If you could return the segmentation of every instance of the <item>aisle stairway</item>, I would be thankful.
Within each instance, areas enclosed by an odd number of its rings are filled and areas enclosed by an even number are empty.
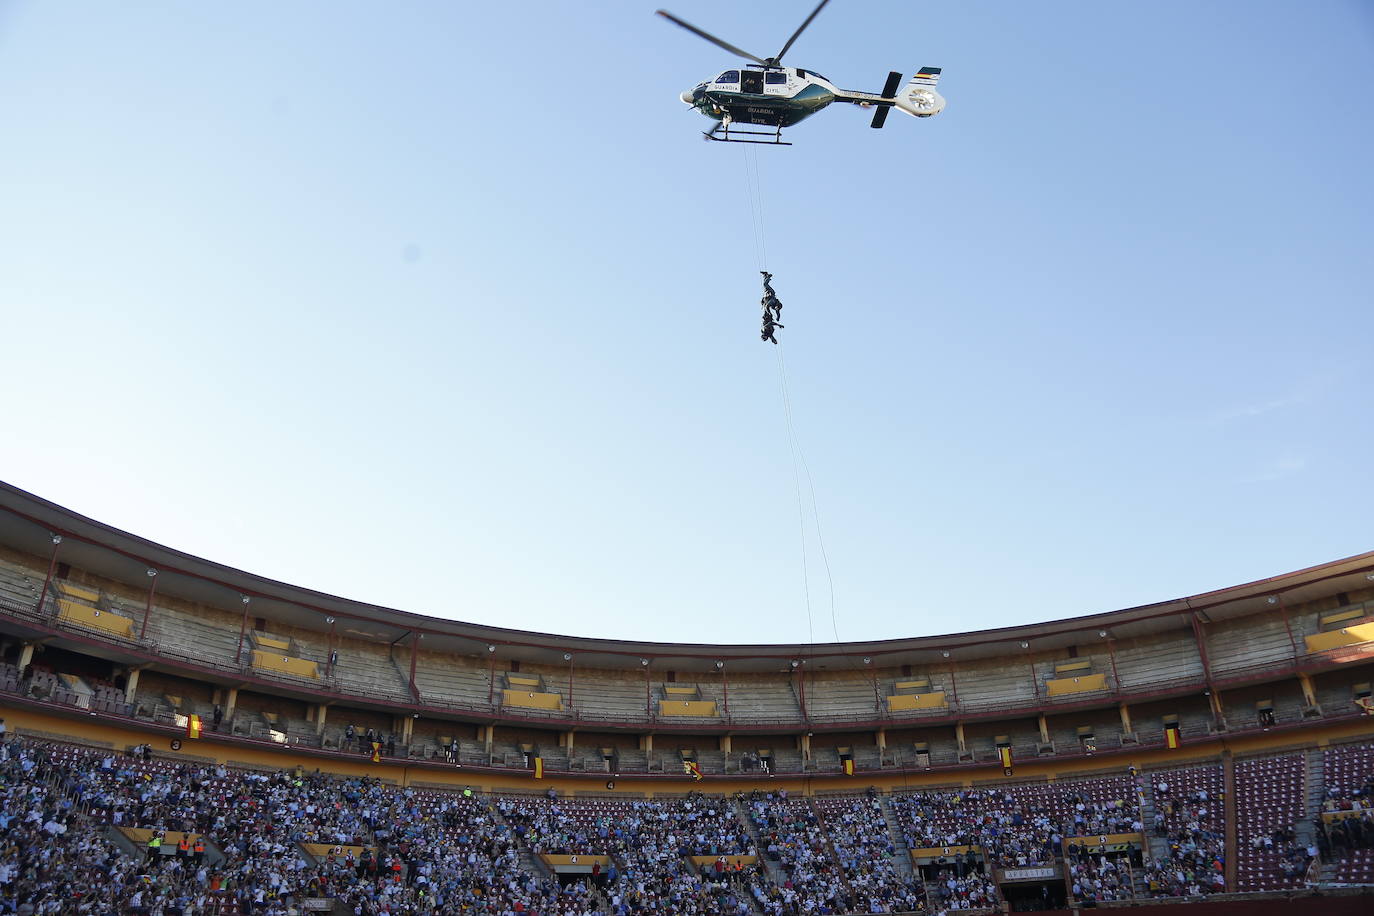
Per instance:
[[[767,856],[763,837],[749,812],[748,807],[739,797],[733,797],[731,801],[737,817],[740,822],[744,827],[758,853],[758,860],[762,865],[768,880],[778,885],[784,884],[787,879],[785,874],[778,863]]]
[[[894,866],[899,876],[903,879],[912,879],[916,877],[909,846],[906,842],[903,831],[899,827],[895,813],[891,810],[889,797],[884,795],[879,797],[882,813],[895,851]]]
[[[1294,828],[1297,841],[1300,845],[1316,844],[1316,818],[1319,818],[1326,795],[1324,757],[1322,748],[1309,748],[1306,753],[1306,805],[1303,817],[1295,823]]]
[[[1168,857],[1169,849],[1167,837],[1158,835],[1154,827],[1157,810],[1154,795],[1152,779],[1141,777],[1140,781],[1139,797],[1142,822],[1147,839],[1148,859],[1157,862]],[[1137,874],[1136,881],[1140,880]]]

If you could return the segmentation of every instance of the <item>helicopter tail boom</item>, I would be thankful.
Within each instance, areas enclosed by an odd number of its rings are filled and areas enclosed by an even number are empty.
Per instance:
[[[849,90],[836,90],[835,101],[876,108],[871,125],[874,129],[883,127],[889,108],[896,107],[911,115],[918,117],[929,117],[941,112],[946,104],[944,98],[935,91],[941,72],[941,68],[923,67],[898,93],[897,88],[901,79],[901,73],[891,72],[881,94]]]

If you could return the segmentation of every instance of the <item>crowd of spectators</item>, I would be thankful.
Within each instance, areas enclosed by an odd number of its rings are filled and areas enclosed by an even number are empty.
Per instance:
[[[0,912],[24,914],[93,914],[97,916],[151,912],[155,907],[166,916],[196,916],[219,912],[221,897],[207,867],[180,856],[149,858],[125,854],[97,829],[80,809],[80,766],[73,766],[77,756],[51,752],[46,746],[15,738],[0,743]]]
[[[1152,776],[1155,810],[1154,833],[1167,839],[1168,855],[1145,867],[1144,876],[1151,897],[1199,896],[1225,890],[1225,835],[1223,801],[1221,797],[1222,773],[1218,764],[1157,773]]]
[[[889,826],[887,806],[877,794],[799,799],[781,790],[730,799],[693,793],[685,798],[638,800],[510,794],[489,798],[472,791],[401,788],[367,777],[339,777],[301,770],[268,772],[154,757],[146,747],[123,753],[0,735],[0,914],[156,914],[160,916],[288,916],[308,898],[335,898],[359,916],[450,913],[555,916],[743,916],[757,909],[770,916],[972,910],[1000,905],[988,868],[1053,864],[1069,838],[1141,830],[1135,783],[1127,778],[894,795],[889,802],[896,825],[911,847],[978,846],[926,867],[926,883],[910,868]],[[1155,832],[1169,843],[1168,857],[1139,869],[1152,896],[1197,896],[1225,889],[1220,767],[1211,765],[1154,774]],[[1131,868],[1125,857],[1068,843],[1068,871],[1073,899],[1086,904],[1133,897]],[[1358,813],[1328,827],[1318,841],[1331,848],[1374,848],[1374,778],[1374,773],[1328,786],[1327,810]],[[1239,840],[1285,861],[1288,878],[1299,878],[1317,849],[1297,844],[1289,823]],[[601,856],[591,874],[553,878],[527,864],[536,853]],[[180,847],[153,845],[184,834]]]
[[[1324,753],[1325,797],[1322,804],[1323,817],[1318,819],[1316,840],[1322,859],[1333,864],[1335,879],[1343,882],[1366,883],[1374,872],[1374,742],[1327,748]]]
[[[1086,849],[1071,850],[1069,858],[1070,895],[1072,900],[1078,902],[1096,902],[1126,900],[1133,899],[1132,872],[1127,857],[1122,855],[1111,855]]]
[[[790,799],[785,788],[774,792],[765,793],[756,791],[743,799],[750,817],[759,833],[766,857],[776,863],[785,877],[781,884],[764,883],[757,880],[752,888],[755,898],[767,913],[777,916],[792,916],[803,913],[845,913],[854,911],[856,903],[844,881],[841,867],[828,850],[826,833],[817,814],[804,799]]]
[[[1066,837],[1134,832],[1144,829],[1140,820],[1138,792],[1132,780],[1125,777],[1111,777],[1097,780],[1046,785],[1042,784],[956,791],[925,791],[894,795],[891,803],[909,847],[980,846],[991,862],[1004,867],[1021,867],[1055,862]]]
[[[513,825],[514,834],[537,853],[611,856],[610,863],[603,872],[598,861],[594,877],[613,916],[645,911],[667,916],[749,912],[744,896],[751,877],[747,868],[726,868],[727,856],[756,856],[756,850],[726,799],[693,795],[683,799],[652,801],[561,799],[553,791],[544,796],[503,796],[495,801],[502,819]],[[713,856],[716,862],[701,869],[693,868],[686,857]]]
[[[813,803],[822,820],[835,857],[854,896],[857,911],[868,913],[915,911],[921,907],[925,896],[923,884],[897,867],[897,850],[892,840],[880,798],[871,793],[863,798],[833,797],[818,799]]]
[[[998,896],[995,885],[982,873],[970,870],[961,875],[954,870],[944,869],[937,872],[932,884],[936,898],[933,902],[941,911],[991,909],[998,906]]]

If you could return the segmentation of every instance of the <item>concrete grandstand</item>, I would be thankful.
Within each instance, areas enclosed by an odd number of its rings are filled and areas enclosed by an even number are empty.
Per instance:
[[[1374,903],[1374,717],[1367,714],[1374,674],[1374,553],[1154,605],[997,630],[888,641],[752,646],[667,644],[545,634],[437,619],[328,596],[212,563],[111,528],[7,485],[0,485],[0,701],[4,707],[5,827],[12,841],[0,868],[0,901],[35,912],[267,912],[808,913],[1065,911],[1191,901],[1198,912],[1278,912],[1298,897],[1321,897],[1322,912],[1367,912]],[[34,877],[30,858],[43,848],[66,865],[66,879]],[[969,605],[997,599],[970,590]]]

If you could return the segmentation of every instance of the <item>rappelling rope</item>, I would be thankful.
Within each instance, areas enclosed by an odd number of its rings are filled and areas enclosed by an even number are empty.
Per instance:
[[[833,576],[823,538],[813,478],[798,436],[793,418],[783,348],[780,344],[777,349],[780,393],[783,401],[789,449],[793,465],[794,489],[797,501],[804,591],[808,626],[808,643],[814,643],[814,616],[809,584],[809,563],[806,524],[806,506],[801,487],[801,475],[805,473],[810,498],[812,521],[828,582],[831,623],[835,639],[839,641]],[[768,268],[763,198],[757,148],[745,144],[743,149],[745,174],[749,197],[756,258],[760,271]]]
[[[759,270],[768,270],[767,260],[766,239],[764,229],[764,216],[761,184],[757,158],[757,151],[749,145],[743,145],[744,170],[750,202],[751,220],[756,259]]]
[[[783,403],[788,439],[789,452],[792,458],[795,494],[797,502],[801,549],[803,580],[808,629],[808,644],[815,644],[812,604],[810,595],[806,535],[805,513],[800,482],[800,473],[798,465],[798,455],[799,447],[795,436],[781,344],[776,348],[778,366],[780,391]]]
[[[793,453],[794,465],[794,477],[797,481],[797,492],[800,514],[802,500],[797,469],[798,460],[806,476],[810,498],[813,524],[828,583],[830,614],[835,641],[840,642],[838,631],[834,582],[824,542],[813,478],[799,438],[796,433],[792,414],[783,347],[779,344],[778,351],[779,374],[790,447]],[[803,559],[805,563],[805,524],[803,520]],[[810,627],[809,585],[808,587],[808,622]]]
[[[799,444],[794,431],[781,345],[777,349],[780,394],[783,402],[789,452],[791,456],[799,527],[804,594],[807,617],[808,643],[815,643],[813,611],[809,583],[809,563],[807,545],[805,507],[801,487],[801,471],[799,467]],[[767,263],[761,187],[756,151],[750,145],[743,145],[744,170],[749,197],[751,221],[757,266],[761,270],[767,270]]]
[[[758,149],[751,146],[746,146],[746,159],[752,158],[753,176],[753,182],[756,196],[758,216],[758,234],[760,254],[760,269],[768,270],[768,254],[766,244],[764,201],[762,191],[761,177],[758,160]]]

